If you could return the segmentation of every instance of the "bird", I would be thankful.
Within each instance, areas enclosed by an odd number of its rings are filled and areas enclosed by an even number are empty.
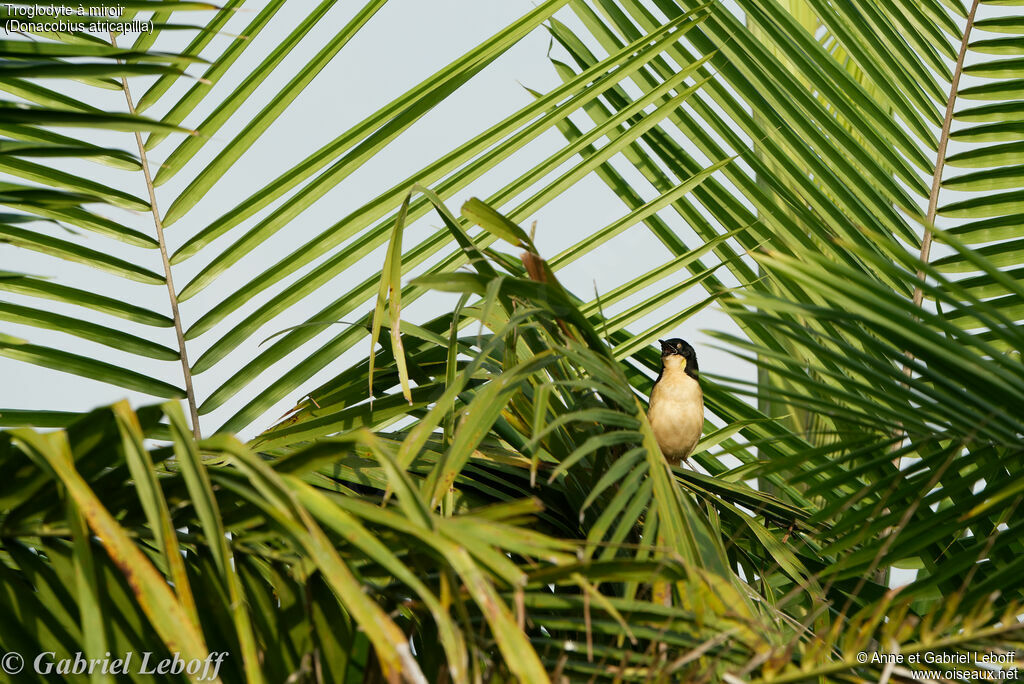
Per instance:
[[[647,416],[660,449],[670,464],[677,465],[690,455],[700,438],[704,422],[704,410],[703,395],[698,377],[699,369],[695,351],[689,343],[679,338],[657,340],[661,346],[661,371],[652,388]]]

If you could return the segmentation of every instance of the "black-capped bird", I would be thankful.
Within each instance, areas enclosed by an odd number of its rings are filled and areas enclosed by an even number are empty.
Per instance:
[[[675,464],[688,457],[701,437],[704,420],[703,394],[698,379],[698,365],[695,352],[692,346],[679,337],[666,340],[659,340],[661,347],[661,372],[655,382],[650,397],[648,418],[661,451],[670,463]]]

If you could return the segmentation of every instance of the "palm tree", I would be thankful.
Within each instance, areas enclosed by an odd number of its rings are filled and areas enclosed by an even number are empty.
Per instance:
[[[234,0],[211,12],[185,49],[164,52],[178,12],[207,6],[183,2],[122,2],[154,27],[129,46],[123,35],[49,34],[4,40],[3,168],[4,252],[34,251],[103,272],[120,287],[99,292],[80,282],[2,270],[0,319],[68,334],[115,349],[116,362],[3,334],[0,354],[171,401],[133,410],[124,402],[87,413],[2,409],[0,433],[3,649],[26,656],[53,651],[55,659],[144,651],[194,662],[224,651],[223,681],[867,680],[974,676],[1021,645],[1020,517],[1024,431],[1019,240],[1021,204],[1020,16],[1002,16],[1003,4],[960,6],[953,0],[877,3],[560,0],[546,2],[335,138],[212,221],[189,219],[279,116],[385,4],[371,1],[351,16],[312,59],[285,74],[285,60],[334,3],[291,17],[273,0],[251,15]],[[299,217],[524,36],[543,29],[559,47],[550,60],[561,83],[531,102],[280,255],[273,237],[298,232]],[[709,420],[690,467],[669,468],[645,421],[646,394],[659,359],[651,343],[714,304],[740,331],[714,333],[726,350],[762,369],[755,383],[729,372],[702,373]],[[597,178],[627,207],[608,225],[578,226],[562,252],[543,255],[523,223],[584,180]],[[563,267],[593,260],[595,248],[650,234],[665,249],[663,261],[592,299],[562,284]],[[565,144],[484,198],[449,208],[466,187],[556,130]],[[107,164],[140,175],[144,195],[40,163],[38,155]],[[295,27],[229,89],[211,89],[272,21]],[[286,81],[254,116],[241,107],[272,74]],[[108,217],[113,206],[149,213],[147,230]],[[324,295],[362,263],[383,272]],[[146,358],[180,368],[180,380],[157,379]],[[300,391],[295,408],[275,423],[267,409]],[[308,301],[320,309],[295,326],[285,314]],[[442,224],[422,238],[408,227],[425,215]],[[243,267],[254,252],[273,264],[254,276]],[[227,42],[213,39],[244,16],[249,24]],[[108,130],[133,140],[130,154],[109,143]],[[147,289],[166,291],[166,305],[144,305]],[[229,405],[234,412],[212,429],[206,416]],[[329,366],[338,372],[316,388],[309,379]],[[154,343],[155,327],[173,331],[173,344]],[[230,434],[265,427],[247,443]]]

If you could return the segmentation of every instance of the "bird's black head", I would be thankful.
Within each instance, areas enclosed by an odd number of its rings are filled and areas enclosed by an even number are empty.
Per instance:
[[[666,362],[666,358],[678,355],[682,357],[684,362],[684,367],[687,374],[696,377],[698,370],[698,364],[695,351],[691,345],[681,338],[673,338],[665,340],[659,340],[663,367]]]

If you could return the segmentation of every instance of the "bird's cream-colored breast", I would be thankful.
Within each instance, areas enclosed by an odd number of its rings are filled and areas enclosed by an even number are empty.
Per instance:
[[[703,395],[699,383],[685,372],[682,367],[666,367],[651,394],[648,415],[654,434],[664,455],[670,462],[677,463],[688,456],[699,441],[702,431],[704,419]]]

